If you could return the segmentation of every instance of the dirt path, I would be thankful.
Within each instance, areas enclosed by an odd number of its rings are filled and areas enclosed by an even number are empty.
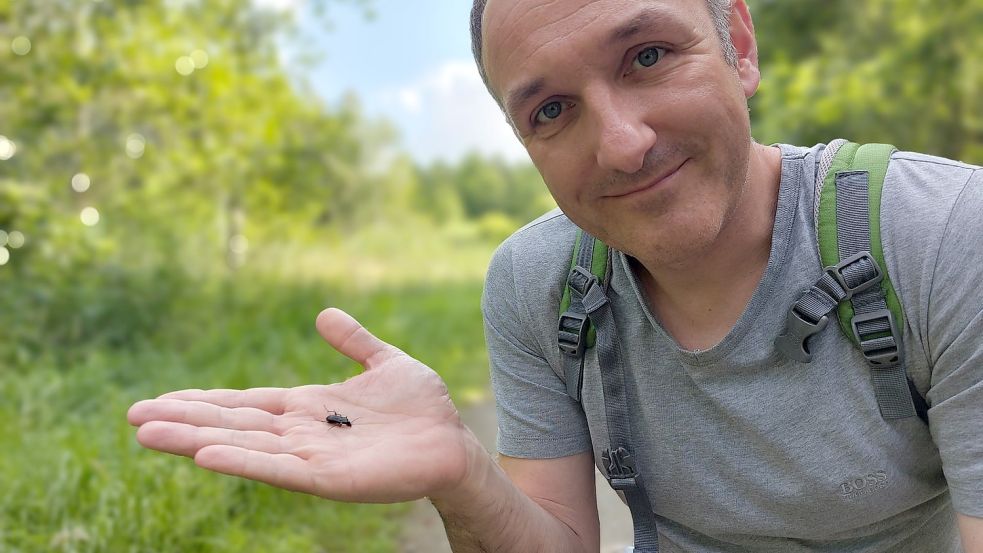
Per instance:
[[[603,477],[595,471],[597,483],[598,506],[601,524],[601,553],[622,553],[632,542],[632,528],[629,510],[607,484]],[[401,553],[451,553],[440,518],[429,502],[423,500],[415,503],[412,511],[407,520],[402,540]],[[467,426],[476,434],[488,451],[494,453],[497,427],[494,405],[490,402],[467,408],[462,410],[462,418]]]

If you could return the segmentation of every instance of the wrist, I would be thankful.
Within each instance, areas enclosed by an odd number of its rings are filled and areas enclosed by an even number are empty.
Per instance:
[[[461,478],[444,488],[429,495],[429,499],[440,512],[464,512],[478,507],[482,499],[487,497],[487,492],[493,484],[496,478],[508,478],[495,461],[473,433],[465,427],[465,433],[462,439],[465,459],[465,469]]]

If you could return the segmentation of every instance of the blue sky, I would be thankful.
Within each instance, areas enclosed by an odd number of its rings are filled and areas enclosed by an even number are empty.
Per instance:
[[[328,33],[306,23],[305,34],[314,38],[311,46],[325,55],[316,67],[305,75],[320,96],[332,104],[347,90],[357,92],[368,115],[384,117],[395,123],[402,136],[402,142],[415,158],[425,162],[440,158],[453,161],[471,149],[512,159],[526,159],[525,153],[495,104],[484,90],[471,56],[468,23],[471,3],[466,0],[373,0],[370,5],[376,17],[368,21],[364,16],[364,10],[342,3],[329,4],[329,16],[334,28]],[[287,6],[300,0],[263,0],[266,4]],[[302,18],[305,7],[298,11]]]

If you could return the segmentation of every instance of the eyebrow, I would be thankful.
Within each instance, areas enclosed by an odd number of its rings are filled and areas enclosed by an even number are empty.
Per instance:
[[[512,118],[516,108],[526,102],[531,98],[539,94],[543,89],[545,85],[545,78],[539,77],[514,90],[508,94],[505,103],[506,112],[510,114]]]
[[[609,34],[605,44],[611,45],[632,37],[640,32],[644,29],[662,25],[669,26],[677,22],[669,13],[664,10],[648,7],[640,11],[630,19],[613,29]]]
[[[668,26],[678,22],[671,15],[664,10],[652,7],[648,7],[643,9],[626,21],[614,28],[608,35],[603,44],[612,45],[633,37],[645,29],[663,24]],[[541,92],[547,83],[544,77],[538,77],[513,90],[506,95],[504,105],[506,112],[512,119],[516,109]]]

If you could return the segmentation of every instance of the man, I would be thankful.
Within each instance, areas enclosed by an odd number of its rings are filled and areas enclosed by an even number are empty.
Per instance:
[[[835,328],[819,336],[811,365],[786,359],[773,345],[789,307],[819,271],[812,225],[815,167],[822,148],[767,147],[752,142],[746,102],[760,83],[753,26],[745,0],[492,0],[475,2],[475,54],[483,75],[561,208],[520,230],[500,248],[491,264],[483,304],[500,423],[499,462],[492,460],[460,420],[438,375],[332,308],[320,313],[316,327],[331,345],[366,367],[365,373],[341,384],[283,389],[181,391],[136,404],[128,414],[144,446],[193,457],[199,466],[341,501],[390,502],[429,497],[440,512],[455,551],[598,551],[599,542],[593,470],[606,436],[604,402],[597,372],[585,371],[581,404],[567,397],[556,339],[557,302],[565,280],[576,225],[615,248],[609,296],[626,354],[628,410],[637,434],[639,467],[664,551],[954,551],[983,552],[982,355],[976,350],[983,324],[977,284],[983,275],[978,246],[983,227],[976,214],[983,199],[983,172],[971,166],[914,154],[895,154],[885,185],[884,234],[889,270],[906,307],[909,374],[930,404],[930,429],[916,418],[886,421],[879,414],[861,356]],[[326,407],[360,422],[328,433],[315,419]],[[868,493],[848,493],[840,484],[869,476],[878,484]]]

